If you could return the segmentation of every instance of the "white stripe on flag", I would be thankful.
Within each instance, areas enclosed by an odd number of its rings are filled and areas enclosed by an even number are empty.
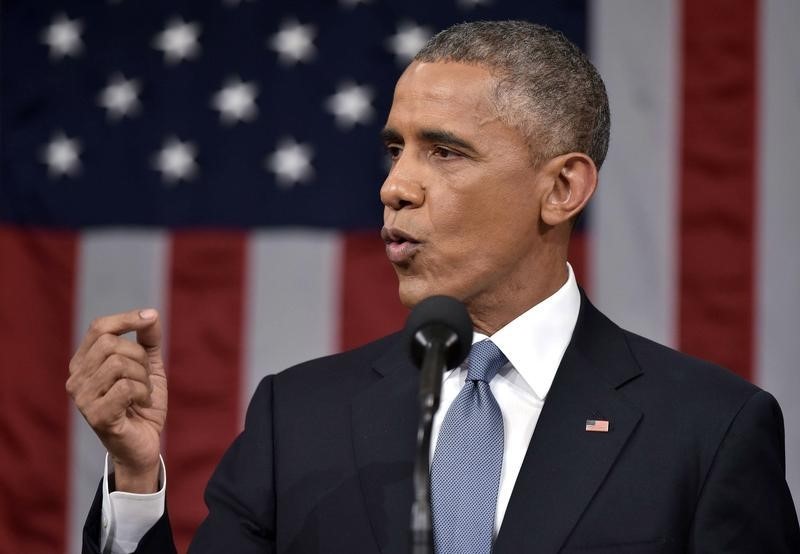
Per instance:
[[[600,173],[600,185],[591,209],[588,258],[592,297],[602,310],[623,326],[665,344],[675,344],[676,292],[676,229],[677,177],[678,87],[680,24],[679,1],[652,2],[616,1],[590,2],[590,52],[608,88],[612,122],[611,144],[608,158]]]
[[[252,233],[248,244],[245,313],[245,362],[246,374],[242,380],[243,386],[241,407],[245,409],[260,380],[266,375],[280,371],[292,365],[336,351],[338,338],[340,303],[341,245],[338,233],[323,231],[295,230],[282,232],[262,231]]]
[[[75,339],[76,348],[93,318],[141,307],[157,307],[163,313],[165,284],[168,277],[167,258],[168,240],[163,232],[123,229],[84,232],[81,237],[76,272]],[[81,539],[83,524],[102,472],[105,450],[77,410],[73,409],[71,437],[70,484],[68,527],[70,552],[77,553],[81,552]]]
[[[758,223],[758,274],[756,377],[758,384],[775,395],[780,402],[784,415],[786,431],[787,478],[797,506],[800,496],[800,372],[796,370],[800,356],[800,285],[798,279],[800,275],[800,219],[800,184],[797,172],[798,150],[800,146],[800,72],[797,67],[800,56],[800,43],[797,39],[797,24],[800,20],[800,3],[795,0],[762,0],[760,16],[760,80],[759,103],[760,123]]]

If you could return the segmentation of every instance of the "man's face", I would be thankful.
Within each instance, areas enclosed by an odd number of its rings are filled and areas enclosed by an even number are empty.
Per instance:
[[[413,62],[399,79],[383,136],[393,161],[390,172],[381,189],[381,201],[385,205],[383,235],[388,256],[398,275],[401,302],[410,307],[432,294],[449,294],[467,303],[486,306],[506,300],[536,278],[536,260],[542,241],[540,222],[540,183],[545,176],[533,166],[527,142],[521,133],[499,120],[491,103],[493,76],[483,67],[458,63],[425,63]]]

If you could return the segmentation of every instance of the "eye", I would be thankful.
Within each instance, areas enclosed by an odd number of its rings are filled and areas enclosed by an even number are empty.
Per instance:
[[[441,159],[454,159],[462,156],[457,152],[441,146],[435,146],[432,151],[432,155]]]
[[[402,146],[395,144],[387,144],[385,147],[386,152],[391,161],[395,161],[398,159],[402,151]]]

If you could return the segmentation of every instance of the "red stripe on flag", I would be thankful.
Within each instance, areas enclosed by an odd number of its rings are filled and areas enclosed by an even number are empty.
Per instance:
[[[0,388],[2,412],[0,473],[2,480],[0,531],[4,552],[63,552],[66,547],[66,519],[69,475],[68,471],[70,404],[65,388],[69,360],[72,353],[74,278],[76,251],[76,236],[70,232],[22,230],[0,226],[0,333],[0,351],[2,355],[2,384]]]
[[[756,70],[757,6],[755,0],[711,0],[700,2],[684,0],[683,5],[683,103],[680,204],[680,306],[679,329],[680,345],[684,351],[722,364],[750,379],[753,357],[754,271],[754,247],[756,135]]]
[[[192,536],[207,512],[202,497],[205,486],[219,459],[238,431],[239,398],[242,364],[242,338],[243,290],[245,259],[245,233],[225,231],[216,232],[189,231],[173,233],[172,245],[168,347],[169,355],[168,373],[169,407],[166,435],[166,458],[170,472],[168,501],[171,521],[178,550],[185,551]]]
[[[346,233],[343,237],[343,252],[341,308],[340,338],[339,343],[342,350],[350,349],[398,330],[404,325],[408,312],[399,301],[397,278],[393,269],[385,254],[385,246],[377,231]]]

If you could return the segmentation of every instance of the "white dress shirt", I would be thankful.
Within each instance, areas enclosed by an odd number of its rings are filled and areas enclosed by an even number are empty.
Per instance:
[[[572,268],[567,264],[568,278],[564,285],[554,294],[522,314],[489,337],[507,358],[508,362],[491,381],[490,388],[502,412],[504,427],[504,453],[498,493],[494,530],[496,535],[500,528],[517,477],[544,403],[564,353],[570,341],[578,316],[580,305],[580,295]],[[145,533],[160,518],[164,511],[166,476],[163,459],[160,480],[162,489],[152,494],[137,494],[118,492],[108,492],[108,458],[106,458],[106,470],[103,483],[101,550],[115,554],[132,552]],[[456,368],[443,375],[440,407],[432,423],[432,457],[444,416],[463,386],[467,375],[466,368]],[[488,337],[475,331],[472,344]]]

